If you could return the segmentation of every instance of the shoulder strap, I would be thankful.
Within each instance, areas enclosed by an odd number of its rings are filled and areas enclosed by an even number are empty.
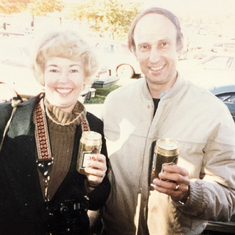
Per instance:
[[[34,113],[35,131],[35,135],[37,150],[37,165],[39,170],[44,178],[43,177],[44,185],[44,194],[45,202],[48,203],[49,201],[48,189],[49,185],[50,178],[49,174],[52,169],[53,165],[53,161],[54,161],[51,150],[49,134],[47,122],[46,114],[44,106],[44,101],[42,95],[40,101],[37,105]],[[88,131],[90,130],[88,121],[87,120],[85,115],[84,118],[81,124],[82,128],[82,131]]]
[[[21,100],[14,101],[14,99],[11,104],[13,108],[9,119],[6,125],[4,130],[2,139],[0,145],[0,152],[2,147],[4,140],[4,139],[9,128],[11,121],[16,110],[18,105],[21,103]]]

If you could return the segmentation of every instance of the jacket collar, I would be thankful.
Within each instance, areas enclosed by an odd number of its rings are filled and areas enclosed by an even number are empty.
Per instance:
[[[163,99],[169,99],[173,98],[178,94],[182,94],[187,90],[189,85],[181,75],[179,72],[175,83],[166,93],[162,98]],[[142,94],[146,100],[152,100],[151,94],[150,94],[145,77],[140,81],[142,85]],[[185,87],[186,82],[188,85],[186,86]]]

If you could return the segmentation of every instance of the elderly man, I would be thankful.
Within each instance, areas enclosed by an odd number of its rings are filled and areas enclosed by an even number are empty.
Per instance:
[[[114,235],[179,234],[200,234],[205,228],[208,220],[215,220],[228,221],[235,210],[235,129],[233,120],[226,106],[218,99],[207,91],[194,85],[182,77],[177,70],[177,62],[183,46],[183,37],[178,19],[175,15],[165,9],[157,8],[151,8],[139,14],[133,22],[129,32],[129,47],[136,56],[145,77],[129,85],[113,92],[107,97],[103,111],[104,131],[106,136],[109,155],[113,173],[110,177],[113,183],[111,195],[101,213],[104,222],[105,234]],[[179,156],[177,165],[164,166],[162,172],[154,179],[150,181],[153,153],[153,147],[157,139],[171,138],[179,143]]]

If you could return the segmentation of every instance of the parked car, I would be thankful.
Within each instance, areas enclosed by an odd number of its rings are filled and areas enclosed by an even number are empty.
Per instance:
[[[235,53],[220,53],[216,54],[212,53],[203,59],[199,61],[197,60],[187,60],[179,61],[179,66],[180,70],[184,72],[193,71],[199,71],[199,72],[212,70],[217,72],[218,71],[235,71]]]
[[[219,42],[214,44],[211,50],[213,52],[217,52],[215,53],[222,52],[235,52],[235,41],[233,42]]]
[[[226,79],[222,80],[224,81],[218,81],[218,80],[213,83],[213,86],[212,83],[207,83],[207,85],[204,85],[205,88],[209,89],[211,93],[212,93],[222,101],[228,108],[233,118],[233,119],[235,123],[235,80],[230,78]],[[235,227],[235,214],[233,217],[234,225],[234,229]],[[201,86],[204,86],[203,85],[201,82]],[[211,85],[208,85],[209,84]]]
[[[235,53],[222,53],[220,54],[212,55],[206,58],[199,64],[197,68],[205,70],[214,70],[219,71],[217,70],[224,71],[235,71]]]
[[[212,82],[208,83],[206,82],[203,84],[202,82],[200,85],[205,88],[208,89],[224,103],[228,108],[231,114],[234,121],[235,123],[235,79],[227,78],[229,79],[225,79]],[[235,215],[234,213],[230,221],[228,222],[213,221],[209,221],[207,226],[203,234],[209,235],[222,234],[234,234],[235,232]]]
[[[139,64],[136,58],[129,50],[127,44],[124,43],[111,40],[94,39],[90,42],[93,44],[95,48],[100,61],[101,65],[106,65],[109,67],[110,71],[110,76],[117,76],[121,78],[131,78],[134,76],[139,76],[141,75],[141,71],[139,65]]]
[[[9,63],[9,64],[21,66],[25,66],[27,62],[26,61],[28,58],[30,52],[29,48],[28,41],[24,40],[21,39],[23,38],[7,38],[5,39],[0,39],[0,62],[5,64]]]
[[[111,76],[111,68],[107,65],[104,64],[100,66],[94,77],[94,81],[92,85],[92,88],[102,88],[113,85],[114,84],[119,80],[119,77],[117,76]]]
[[[215,54],[207,57],[200,62],[196,61],[198,60],[193,60],[179,61],[179,70],[184,77],[198,84],[203,83],[205,82],[203,81],[210,82],[219,81],[223,82],[223,80],[225,80],[230,79],[235,81],[235,53],[233,54],[229,53],[225,54],[223,53],[221,54]]]
[[[31,70],[27,67],[29,58],[30,50],[30,42],[26,40],[17,38],[8,38],[0,41],[0,70],[1,74],[0,81],[9,84],[13,88],[14,88],[19,95],[26,99],[35,95],[41,92],[43,88],[37,82]]]

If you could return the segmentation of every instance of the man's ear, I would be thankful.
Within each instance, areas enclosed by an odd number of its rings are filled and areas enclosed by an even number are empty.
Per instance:
[[[138,61],[138,58],[136,52],[137,51],[133,52],[133,54],[134,54],[137,61]]]
[[[132,50],[132,52],[136,58],[137,62],[138,60],[138,58],[136,52],[136,48],[133,47]]]
[[[183,54],[184,48],[184,40],[182,36],[181,41],[181,43],[178,43],[177,48],[177,50],[179,57]]]

